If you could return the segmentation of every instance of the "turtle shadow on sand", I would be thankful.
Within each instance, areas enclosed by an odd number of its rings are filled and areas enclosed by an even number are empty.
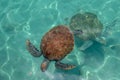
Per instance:
[[[72,16],[69,22],[69,28],[73,31],[75,38],[75,44],[78,48],[78,50],[82,51],[85,55],[85,60],[83,66],[85,65],[90,67],[94,69],[97,69],[104,61],[104,52],[103,47],[106,43],[106,41],[103,37],[102,35],[103,29],[104,28],[103,25],[99,19],[98,19],[96,14],[89,12],[86,12],[82,13],[78,13]],[[82,74],[81,71],[80,73]]]
[[[93,40],[94,40],[102,44],[106,44],[106,42],[104,38],[102,36],[103,29],[103,25],[99,19],[98,19],[96,14],[88,12],[83,12],[85,13],[78,13],[72,16],[69,22],[69,27],[72,31],[76,37],[78,37],[81,41],[82,39],[83,45],[80,46],[79,49],[84,51],[86,49],[92,45],[93,44]]]

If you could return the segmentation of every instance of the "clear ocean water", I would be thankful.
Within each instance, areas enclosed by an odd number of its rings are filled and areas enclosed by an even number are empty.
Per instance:
[[[0,0],[0,80],[120,80],[120,0]],[[43,59],[43,56],[39,58],[36,58],[30,55],[28,51],[26,50],[25,41],[29,38],[37,48],[39,48],[39,44],[41,39],[44,34],[54,26],[60,24],[67,24],[69,19],[70,18],[75,14],[79,12],[91,12],[96,14],[104,26],[104,38],[106,39],[107,43],[106,45],[102,45],[96,42],[93,45],[83,52],[79,50],[78,49],[79,44],[79,40],[75,40],[76,43],[73,51],[62,60],[63,62],[70,63],[77,65],[75,69],[67,71],[59,70],[55,68],[54,63],[55,62],[51,62],[50,66],[46,72],[42,72],[40,69],[40,65]]]

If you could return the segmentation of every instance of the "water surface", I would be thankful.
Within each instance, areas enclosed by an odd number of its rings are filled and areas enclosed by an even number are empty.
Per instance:
[[[0,80],[119,80],[120,78],[120,36],[119,38],[120,32],[120,1],[118,0],[64,0],[0,0]],[[50,29],[54,26],[60,24],[67,24],[67,19],[68,21],[71,16],[79,12],[91,12],[96,14],[101,22],[103,23],[105,32],[105,38],[107,42],[106,46],[100,44],[96,42],[89,48],[86,51],[82,52],[78,50],[79,42],[79,40],[76,40],[76,43],[74,49],[70,55],[66,56],[63,60],[63,62],[70,63],[72,63],[78,65],[75,69],[68,71],[59,70],[54,67],[54,62],[51,63],[48,69],[45,73],[41,72],[40,67],[40,65],[43,59],[43,57],[37,58],[32,57],[28,52],[26,49],[25,45],[25,41],[29,38],[36,47],[39,48],[39,43],[43,35]]]

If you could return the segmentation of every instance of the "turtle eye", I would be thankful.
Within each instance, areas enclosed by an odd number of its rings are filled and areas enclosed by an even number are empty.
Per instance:
[[[73,33],[76,34],[82,34],[84,32],[81,30],[74,30]]]

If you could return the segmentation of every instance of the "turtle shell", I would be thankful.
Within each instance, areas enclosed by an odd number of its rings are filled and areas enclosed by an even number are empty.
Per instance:
[[[103,25],[102,24],[99,20],[96,15],[92,13],[86,12],[87,13],[82,13],[84,14],[79,13],[71,17],[70,24],[70,28],[73,30],[79,30],[83,33],[76,35],[77,36],[82,40],[87,40],[91,39],[89,40],[94,39],[98,36],[100,36],[103,29]]]
[[[61,25],[57,26],[54,27],[43,36],[40,47],[44,57],[50,60],[60,60],[62,59],[73,50],[74,44],[74,39],[73,35],[69,29],[68,27]]]

